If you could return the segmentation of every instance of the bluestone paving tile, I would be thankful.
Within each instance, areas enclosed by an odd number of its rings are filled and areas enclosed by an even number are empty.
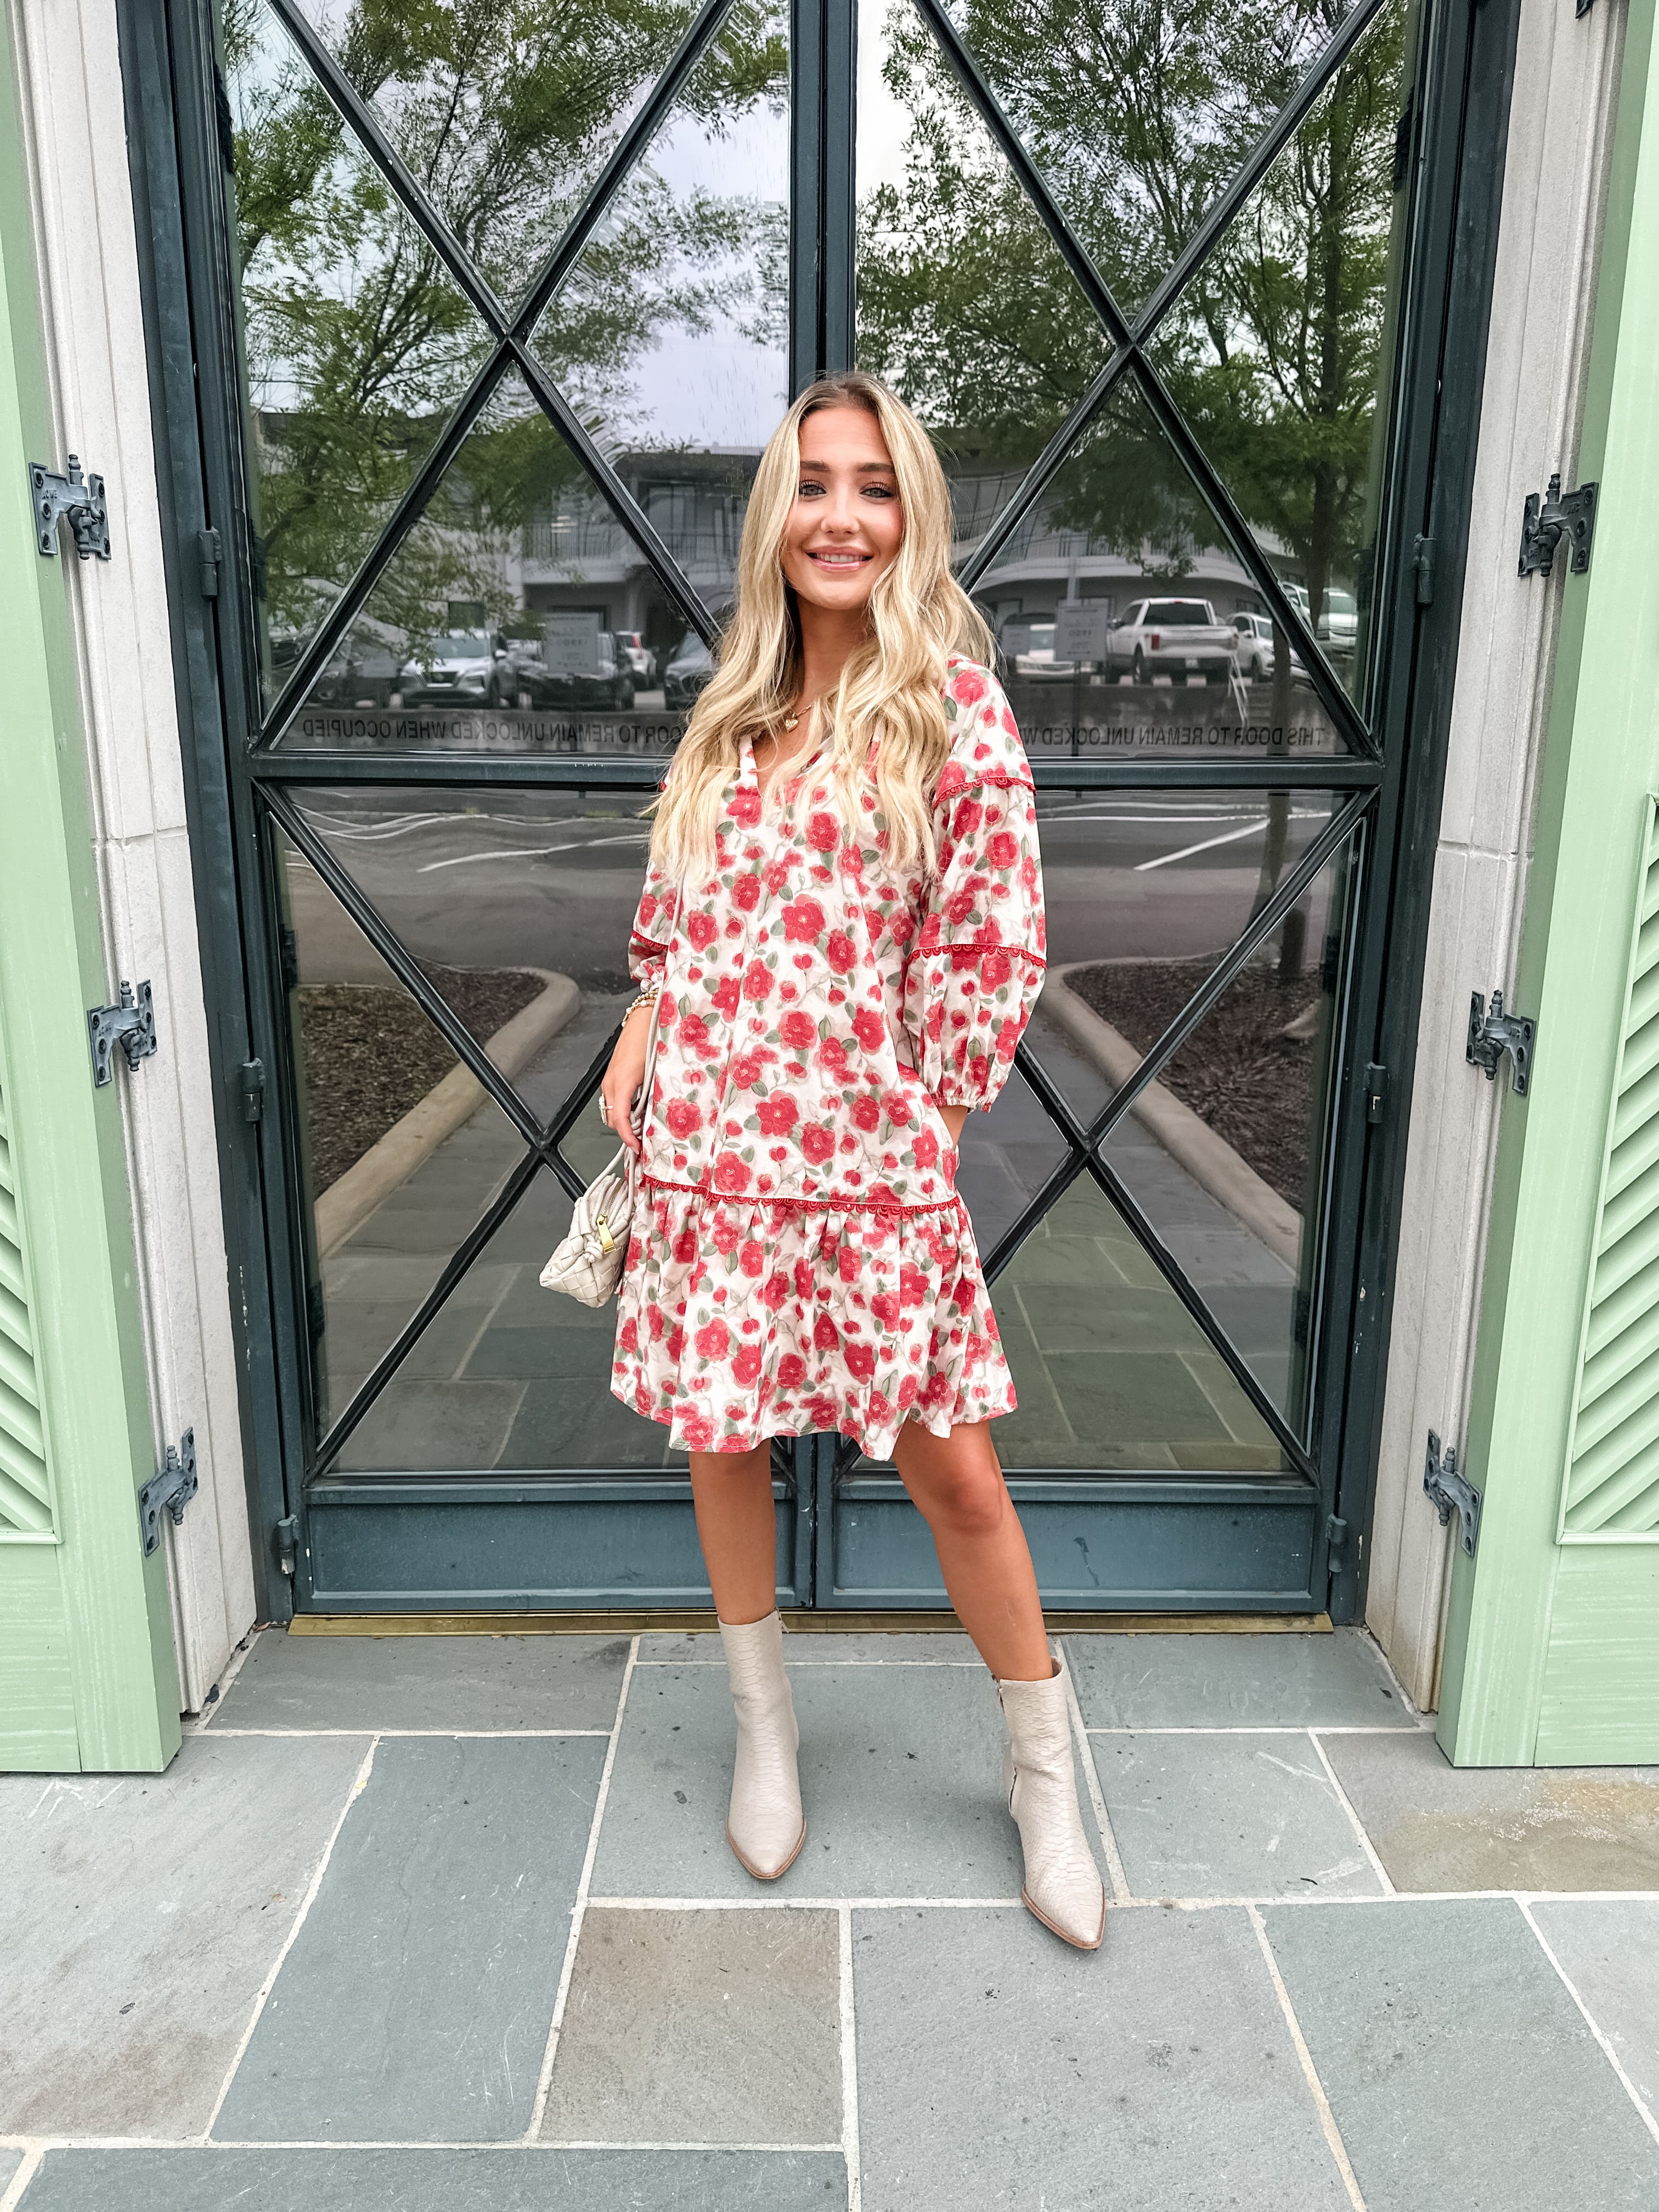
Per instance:
[[[1254,1933],[1243,1911],[1194,1912],[1142,1909],[1109,1914],[1102,1952],[1069,1951],[1021,1910],[855,1912],[853,1943],[864,2212],[959,2212],[996,2205],[1029,2212],[1217,2212],[1224,2206],[1288,2212],[1347,2212],[1348,2198],[1328,2147]]]
[[[1374,1646],[1359,1630],[1339,1630],[1332,1633],[1212,1634],[1106,1636],[1067,1640],[1070,1663],[1085,1723],[1091,1729],[1259,1726],[1415,1726]]]
[[[261,1633],[215,1714],[210,1728],[504,1730],[611,1728],[628,1653],[628,1638],[602,1636],[308,1637],[276,1631]]]
[[[209,2148],[181,2150],[50,2150],[22,2199],[26,2212],[822,2212],[846,2202],[845,2167],[840,2154],[567,2150],[551,2148],[427,2151]]]
[[[189,1738],[162,1775],[0,1778],[0,2133],[185,2136],[204,2130],[262,1986],[289,1930],[370,1742],[366,1736],[296,1740]]]
[[[23,2154],[17,2150],[0,2146],[0,2195],[3,2193],[21,2162]]]
[[[214,2131],[221,2141],[377,2142],[501,2140],[522,2132],[531,2116],[606,1746],[601,1738],[393,1738],[380,1742],[368,1783],[342,1828],[326,1875],[263,2012]]]
[[[1510,1769],[1453,1768],[1431,1735],[1419,1731],[1410,1736],[1333,1736],[1324,1741],[1327,1754],[1393,1882],[1400,1890],[1659,1890],[1659,1768]]]
[[[840,2141],[842,2124],[839,2003],[839,1917],[831,1911],[645,1911],[590,1909],[585,1918],[541,2131],[546,2140],[826,2145]]]
[[[1531,1910],[1545,1937],[1650,2111],[1659,2113],[1659,1901],[1617,1899],[1537,1902]]]
[[[1146,1897],[1379,1895],[1382,1889],[1307,1736],[1279,1735],[1154,1735],[1091,1737],[1101,1789],[1133,1894]]]
[[[799,1666],[902,1662],[983,1667],[967,1635],[951,1632],[903,1633],[861,1632],[823,1633],[808,1631],[787,1632],[785,1646],[786,1665],[792,1670]],[[705,1633],[642,1635],[640,1645],[639,1663],[708,1663],[724,1668],[724,1655],[717,1631]]]
[[[1659,2198],[1659,2152],[1516,1905],[1506,1899],[1455,1899],[1366,1907],[1263,1908],[1270,1941],[1370,2212],[1559,2212],[1564,2206],[1595,2206],[1598,2212],[1650,2212]]]
[[[792,1691],[801,1735],[799,1765],[808,1833],[803,1851],[779,1885],[784,1895],[1018,1897],[1021,1877],[1018,1836],[1000,1792],[1004,1728],[988,1676],[975,1668],[811,1666],[791,1669]],[[625,1711],[592,1884],[594,1896],[754,1897],[755,1883],[732,1856],[724,1832],[732,1767],[734,1727],[726,1680],[719,1668],[691,1666],[636,1669]]]

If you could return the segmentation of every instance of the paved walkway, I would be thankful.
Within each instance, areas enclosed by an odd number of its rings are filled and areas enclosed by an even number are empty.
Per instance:
[[[863,2212],[1133,2212],[1553,2211],[1652,2212],[1659,2191],[1659,1770],[1455,1773],[1360,1633],[1069,1637],[1089,1797],[1115,1902],[1100,1954],[1069,1952],[1018,1907],[1017,1838],[998,1796],[1000,1723],[987,1676],[957,1636],[799,1636],[790,1642],[810,1838],[775,1888],[751,1883],[722,1841],[731,1725],[717,1644],[700,1636],[341,1639],[264,1634],[164,1777],[0,1780],[0,2212],[708,2212],[863,2206]]]

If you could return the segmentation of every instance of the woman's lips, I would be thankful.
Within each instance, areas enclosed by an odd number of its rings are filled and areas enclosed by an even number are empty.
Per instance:
[[[872,557],[866,553],[848,550],[810,550],[807,557],[817,564],[827,568],[851,569],[863,564]]]

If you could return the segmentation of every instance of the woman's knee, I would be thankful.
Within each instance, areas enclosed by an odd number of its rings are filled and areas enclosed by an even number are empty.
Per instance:
[[[918,1502],[933,1531],[967,1540],[992,1536],[1000,1530],[1010,1504],[1003,1478],[994,1464],[952,1469],[933,1475]]]

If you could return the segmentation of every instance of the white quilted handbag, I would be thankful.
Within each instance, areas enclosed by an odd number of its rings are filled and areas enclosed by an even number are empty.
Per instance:
[[[574,1205],[569,1231],[552,1254],[539,1278],[542,1287],[569,1295],[586,1306],[601,1307],[616,1295],[626,1255],[636,1195],[637,1157],[623,1146]],[[643,1078],[631,1115],[636,1134],[641,1132],[652,1089],[658,1039],[660,995],[653,1008]]]

